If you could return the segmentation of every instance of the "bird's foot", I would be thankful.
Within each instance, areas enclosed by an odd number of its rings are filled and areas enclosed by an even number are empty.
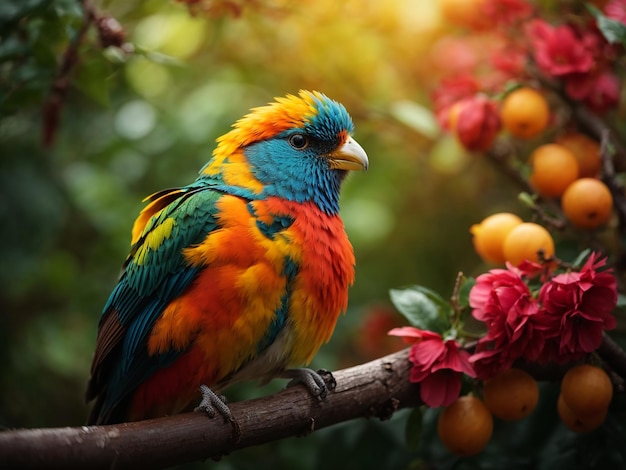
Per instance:
[[[199,387],[202,397],[201,401],[194,411],[204,411],[210,418],[214,418],[218,412],[223,418],[225,423],[230,423],[233,428],[233,436],[236,442],[241,438],[241,431],[239,425],[232,415],[231,411],[226,402],[226,398],[223,396],[219,396],[204,384]]]
[[[228,422],[233,420],[231,412],[226,402],[226,398],[218,395],[206,385],[200,385],[200,390],[202,397],[200,404],[193,411],[203,411],[211,418],[215,417],[216,411],[223,417],[225,422]]]
[[[312,396],[320,400],[324,400],[327,396],[328,391],[334,390],[336,386],[336,381],[333,375],[330,371],[323,369],[318,370],[317,372],[307,368],[297,368],[295,369],[289,369],[283,372],[282,377],[291,379],[287,386],[290,387],[299,384],[304,385]]]

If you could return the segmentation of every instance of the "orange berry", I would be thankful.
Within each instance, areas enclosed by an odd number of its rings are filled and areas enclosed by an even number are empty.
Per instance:
[[[523,87],[514,90],[507,94],[501,104],[500,111],[503,126],[511,134],[516,137],[526,139],[536,136],[546,128],[550,117],[550,110],[546,99],[539,91],[527,87]]]
[[[613,396],[613,387],[610,378],[603,369],[595,366],[585,364],[574,367],[568,371],[562,379],[561,388],[561,394],[566,405],[578,416],[583,416],[600,413],[607,410]]]
[[[513,228],[523,222],[519,217],[508,212],[499,212],[483,219],[480,224],[475,224],[470,227],[470,232],[473,236],[474,248],[480,257],[487,262],[497,264],[501,264],[506,261],[502,247],[505,238]]]
[[[560,197],[569,185],[577,179],[579,174],[578,163],[575,156],[568,149],[561,145],[555,144],[545,144],[536,148],[532,153],[529,160],[532,170],[529,180],[530,184],[541,196],[548,197]]]
[[[501,372],[493,378],[485,381],[483,391],[483,398],[486,406],[495,416],[503,420],[512,421],[524,418],[534,411],[539,399],[539,389],[536,380],[528,373],[519,369],[512,368]]]
[[[483,402],[475,396],[467,395],[459,398],[440,413],[438,420],[437,432],[440,439],[447,448],[453,453],[460,456],[472,456],[483,450],[490,440],[493,430],[493,417]]]
[[[525,222],[513,228],[504,239],[503,248],[503,252],[506,260],[514,266],[518,266],[522,261],[526,260],[536,262],[540,261],[538,253],[542,250],[544,259],[552,257],[555,251],[555,247],[553,239],[549,232],[542,226],[538,224],[530,222]]]
[[[595,413],[584,415],[577,415],[565,402],[562,395],[560,393],[557,404],[557,411],[562,422],[571,430],[578,433],[585,433],[597,429],[605,420],[608,413],[608,408]]]
[[[575,227],[586,229],[593,229],[601,226],[607,223],[611,218],[613,203],[613,199],[610,191],[606,185],[600,180],[593,178],[581,178],[570,184],[563,194],[561,201],[561,207],[566,217]]]
[[[566,147],[574,155],[577,160],[579,169],[579,178],[588,177],[596,177],[600,170],[601,164],[600,147],[598,143],[584,134],[571,132],[560,136],[556,139],[556,143]]]

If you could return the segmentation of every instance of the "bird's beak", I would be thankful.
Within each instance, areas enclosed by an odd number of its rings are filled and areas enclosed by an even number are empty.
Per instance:
[[[367,155],[363,148],[352,138],[349,136],[345,143],[335,151],[328,155],[329,162],[332,169],[351,170],[367,170],[369,164]]]

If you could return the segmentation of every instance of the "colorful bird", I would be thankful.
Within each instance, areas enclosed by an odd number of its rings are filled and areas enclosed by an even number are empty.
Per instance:
[[[355,258],[339,214],[339,191],[348,171],[367,169],[368,159],[362,147],[352,138],[353,122],[343,106],[318,92],[300,91],[298,96],[288,95],[262,107],[254,108],[219,139],[210,161],[202,168],[196,181],[185,187],[163,190],[145,198],[148,203],[133,225],[131,247],[120,278],[102,312],[86,398],[95,401],[89,419],[89,424],[107,424],[174,414],[187,409],[201,396],[209,414],[214,406],[223,414],[229,411],[215,395],[237,381],[255,379],[266,381],[278,376],[302,381],[314,395],[325,395],[324,381],[312,370],[291,366],[308,364],[322,344],[329,340],[339,315],[346,310],[349,286],[353,283]]]

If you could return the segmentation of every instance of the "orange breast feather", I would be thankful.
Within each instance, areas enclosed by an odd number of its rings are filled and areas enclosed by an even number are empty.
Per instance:
[[[224,196],[218,203],[220,229],[210,233],[200,245],[186,249],[185,255],[190,264],[206,267],[187,291],[169,304],[155,325],[148,344],[150,355],[173,349],[189,350],[167,368],[156,373],[136,391],[131,408],[139,415],[148,416],[174,405],[170,412],[177,412],[195,398],[200,383],[218,389],[243,367],[247,367],[246,378],[254,375],[255,358],[259,352],[258,348],[289,291],[287,322],[285,326],[287,338],[281,345],[285,350],[276,355],[276,369],[289,364],[301,365],[309,362],[322,344],[330,338],[338,316],[347,307],[347,290],[354,277],[354,255],[339,217],[325,215],[312,204],[298,204],[274,198],[252,202],[253,212],[246,201],[234,196]],[[295,222],[270,238],[257,225],[257,218],[269,225],[275,216],[288,216]],[[297,265],[297,273],[288,288],[285,270],[287,262]],[[264,364],[258,371],[272,370],[273,365]]]

